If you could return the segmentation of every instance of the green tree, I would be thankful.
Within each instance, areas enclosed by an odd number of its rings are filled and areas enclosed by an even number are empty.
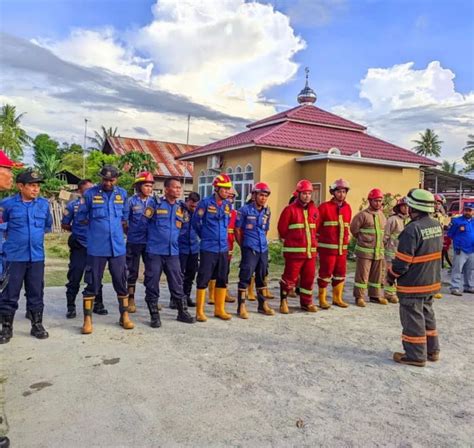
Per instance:
[[[94,131],[94,136],[88,138],[93,145],[89,149],[100,151],[102,151],[103,146],[108,136],[113,136],[113,137],[117,136],[118,129],[116,126],[115,128],[109,127],[108,129],[101,125],[101,132]]]
[[[441,168],[442,171],[452,174],[456,174],[457,172],[456,166],[456,162],[450,163],[449,161],[445,160],[443,160]]]
[[[65,142],[64,141],[60,149],[60,152],[65,155],[66,154],[74,153],[75,154],[79,154],[83,155],[84,151],[81,145],[75,143],[71,144]]]
[[[2,106],[0,114],[0,147],[14,160],[20,160],[23,155],[23,147],[31,143],[31,137],[28,136],[25,130],[20,127],[20,122],[25,113],[17,115],[16,112],[16,107],[12,105],[7,104]]]
[[[78,153],[73,152],[71,153],[67,153],[62,156],[61,161],[61,170],[66,170],[79,177],[83,177],[83,170],[84,160],[83,155]]]
[[[132,151],[120,156],[119,165],[120,168],[125,170],[135,177],[139,172],[143,171],[147,171],[154,172],[157,166],[157,165],[153,158],[150,154],[141,152],[135,152]]]
[[[463,172],[468,172],[474,170],[474,134],[469,134],[468,137],[468,141],[467,139],[466,145],[463,149],[465,152],[463,156],[463,160],[466,165],[465,170],[464,168]]]
[[[86,177],[91,179],[95,182],[99,182],[100,179],[99,172],[104,165],[110,165],[119,166],[119,162],[120,156],[112,154],[111,155],[105,154],[99,151],[93,151],[87,156],[86,163]]]
[[[55,140],[51,139],[48,134],[38,134],[33,141],[34,155],[35,166],[40,172],[46,180],[55,178],[61,169],[61,157],[62,155],[59,148],[59,143]]]
[[[429,157],[440,157],[441,153],[441,144],[444,142],[439,139],[438,135],[434,131],[430,129],[426,129],[425,133],[419,133],[421,139],[412,141],[417,144],[413,148],[418,155]]]

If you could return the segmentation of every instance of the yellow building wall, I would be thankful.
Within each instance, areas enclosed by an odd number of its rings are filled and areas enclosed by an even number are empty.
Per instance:
[[[351,184],[351,189],[348,195],[347,200],[351,206],[354,214],[358,211],[363,199],[366,198],[369,191],[374,188],[379,188],[385,193],[399,194],[405,196],[411,188],[419,187],[420,171],[414,168],[402,168],[395,166],[391,167],[356,163],[335,162],[330,160],[327,165],[327,175],[328,183],[325,187],[326,191],[330,183],[337,179],[342,178],[346,179]]]

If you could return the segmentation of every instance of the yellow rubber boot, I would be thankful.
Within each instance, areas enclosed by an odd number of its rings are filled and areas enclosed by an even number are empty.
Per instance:
[[[129,299],[128,306],[128,312],[131,313],[135,313],[136,311],[136,307],[135,300],[134,295],[135,297],[135,285],[129,285],[128,288]]]
[[[247,290],[247,299],[250,301],[254,301],[256,300],[255,289],[255,278],[253,275],[251,278],[250,284]]]
[[[205,314],[205,301],[206,289],[197,289],[196,294],[196,320],[199,322],[206,322],[207,318]]]
[[[226,293],[225,302],[230,303],[234,303],[236,301],[235,297],[232,297],[229,292],[229,290],[230,289],[226,288]]]
[[[238,302],[237,315],[242,319],[247,319],[249,318],[249,314],[246,308],[246,303],[245,305],[246,299],[246,290],[240,290],[239,288],[238,293]]]
[[[436,299],[442,299],[443,295],[441,293],[437,293],[433,295],[433,298]]]
[[[335,285],[333,287],[333,305],[344,308],[348,308],[349,304],[343,301],[344,282],[342,282]]]
[[[118,298],[120,310],[121,317],[119,322],[122,327],[127,330],[135,328],[134,327],[134,323],[130,320],[128,312],[128,296],[119,296]]]
[[[219,318],[223,320],[230,320],[232,316],[225,311],[225,306],[226,288],[222,288],[216,287],[215,290],[215,309],[214,316]]]
[[[327,288],[319,288],[318,293],[319,304],[320,308],[324,310],[329,309],[331,305],[327,302]]]
[[[208,286],[208,304],[214,304],[215,302],[215,290],[216,280],[210,280]]]
[[[93,330],[92,321],[92,311],[95,297],[85,297],[83,301],[83,306],[84,320],[82,330],[82,334],[91,334]]]
[[[264,299],[270,300],[275,298],[273,294],[270,291],[268,287],[268,277],[266,277],[265,280],[265,285],[266,285],[263,290],[263,296],[266,298]]]

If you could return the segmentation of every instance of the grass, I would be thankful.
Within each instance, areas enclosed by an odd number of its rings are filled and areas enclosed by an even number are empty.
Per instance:
[[[69,257],[69,249],[67,243],[69,234],[65,233],[57,233],[53,234],[47,234],[45,238],[46,261],[45,278],[45,286],[64,286],[67,281],[67,276]],[[269,249],[270,265],[270,273],[269,278],[272,280],[277,280],[281,277],[284,267],[284,260],[281,254],[281,243],[277,242],[272,242]],[[236,244],[230,270],[229,281],[234,282],[238,281],[238,277],[240,260],[240,249]],[[347,267],[348,273],[355,271],[355,261],[349,259]],[[111,283],[111,277],[107,270],[104,276],[104,283]]]

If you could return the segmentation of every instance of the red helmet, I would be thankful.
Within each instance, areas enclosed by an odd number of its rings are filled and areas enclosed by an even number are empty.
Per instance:
[[[218,188],[230,188],[232,187],[232,183],[230,177],[226,174],[218,174],[220,175],[216,176],[213,182],[213,187]]]
[[[313,185],[309,180],[303,179],[298,182],[296,188],[296,192],[298,193],[306,191],[313,191]]]
[[[369,200],[374,199],[382,199],[383,197],[383,192],[379,189],[378,188],[374,188],[369,192],[368,197]]]
[[[335,181],[329,186],[329,190],[331,194],[336,190],[339,189],[346,189],[348,192],[350,189],[350,183],[345,180],[341,178]]]
[[[436,194],[434,195],[435,201],[436,202],[440,202],[444,205],[446,203],[446,199],[444,195],[440,194]]]
[[[153,174],[147,171],[145,171],[138,174],[134,181],[134,184],[149,182],[150,183],[154,183],[154,179]]]
[[[272,193],[268,184],[264,182],[260,182],[255,184],[252,190],[252,193],[266,193],[269,195]]]

